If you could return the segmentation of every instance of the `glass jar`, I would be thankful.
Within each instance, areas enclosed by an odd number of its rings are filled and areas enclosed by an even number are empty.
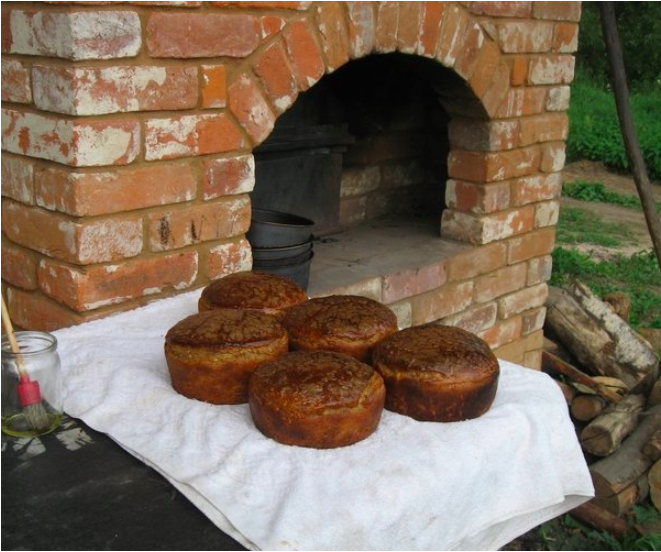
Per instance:
[[[62,404],[63,398],[59,356],[57,352],[57,340],[52,334],[38,331],[19,331],[14,333],[20,353],[13,352],[7,337],[3,337],[1,346],[2,354],[2,378],[1,428],[4,433],[18,437],[33,437],[51,432],[59,425],[63,413]]]

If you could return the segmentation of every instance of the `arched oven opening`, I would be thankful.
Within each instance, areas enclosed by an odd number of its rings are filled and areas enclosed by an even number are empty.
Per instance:
[[[278,119],[271,135],[254,151],[256,183],[251,196],[253,208],[280,211],[313,220],[315,259],[312,264],[311,291],[323,292],[338,286],[328,280],[328,272],[341,267],[350,269],[340,276],[340,286],[350,284],[352,279],[361,279],[351,269],[381,270],[369,260],[376,254],[377,264],[387,257],[394,261],[397,244],[409,251],[401,261],[415,265],[418,261],[413,254],[421,242],[428,244],[419,252],[424,258],[427,247],[439,247],[441,213],[445,207],[445,188],[448,177],[447,160],[449,151],[448,128],[450,117],[441,104],[442,91],[465,85],[455,73],[426,58],[396,53],[369,56],[349,63],[321,80],[308,91],[299,95],[293,106]]]

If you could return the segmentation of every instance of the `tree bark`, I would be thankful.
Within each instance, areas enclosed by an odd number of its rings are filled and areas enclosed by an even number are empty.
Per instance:
[[[580,422],[590,422],[600,415],[608,407],[608,402],[603,397],[596,395],[578,395],[571,401],[570,410],[573,417]]]
[[[625,534],[628,528],[626,521],[616,516],[607,510],[596,505],[593,501],[589,501],[571,510],[570,514],[580,520],[598,530],[602,531],[606,531],[614,535],[616,538],[621,539]]]
[[[649,489],[646,474],[652,464],[651,460],[641,451],[655,432],[661,429],[661,406],[655,406],[644,413],[637,428],[623,443],[619,450],[607,457],[592,463],[589,468],[595,489],[595,503],[618,516],[645,497]]]
[[[627,155],[637,188],[645,217],[660,268],[661,268],[661,220],[657,212],[651,186],[635,128],[629,102],[629,94],[623,57],[615,15],[614,2],[598,2],[600,12],[602,29],[607,50],[619,121]]]
[[[650,497],[653,504],[657,510],[661,511],[661,460],[657,460],[648,473],[648,479],[650,490]]]
[[[583,450],[593,455],[603,457],[614,453],[620,446],[625,438],[636,428],[639,416],[644,406],[645,398],[641,395],[629,395],[616,404],[611,406],[607,410],[592,421],[581,431],[580,442]]]
[[[576,281],[566,291],[549,285],[549,295],[546,303],[547,309],[546,324],[586,370],[593,371],[599,375],[615,377],[623,381],[631,391],[648,384],[658,375],[658,358],[650,349],[646,342],[604,302],[597,297],[583,284]]]

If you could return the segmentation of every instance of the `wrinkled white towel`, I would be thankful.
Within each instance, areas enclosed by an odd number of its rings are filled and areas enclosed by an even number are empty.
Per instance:
[[[181,397],[171,387],[163,350],[165,332],[179,320],[196,312],[199,292],[191,292],[138,309],[56,332],[65,380],[65,412],[107,435],[132,454],[160,472],[220,528],[250,549],[289,550],[403,550],[496,549],[544,521],[562,514],[593,496],[593,487],[561,393],[547,375],[503,361],[497,397],[490,411],[479,419],[454,423],[424,423],[385,410],[378,430],[364,441],[345,448],[320,450],[282,445],[263,436],[253,425],[248,405],[217,406]]]

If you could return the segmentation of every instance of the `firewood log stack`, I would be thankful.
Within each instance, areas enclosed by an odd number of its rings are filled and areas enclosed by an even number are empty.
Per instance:
[[[575,509],[574,514],[596,527],[601,519],[620,518],[635,505],[650,498],[654,506],[661,511],[661,380],[659,376],[659,331],[651,330],[639,333],[633,330],[628,323],[629,301],[621,293],[599,299],[581,282],[575,281],[565,289],[549,287],[542,370],[555,378],[561,386],[595,485],[595,498],[586,507]]]

